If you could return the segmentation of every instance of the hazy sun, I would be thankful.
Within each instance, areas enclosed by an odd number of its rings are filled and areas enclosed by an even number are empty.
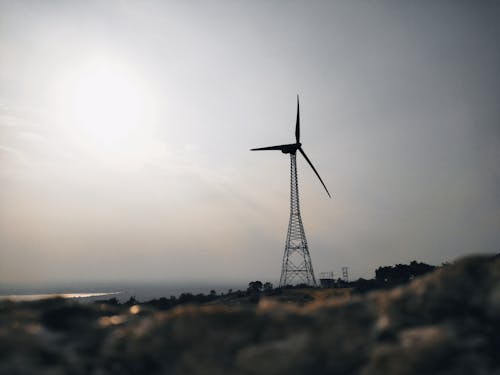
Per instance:
[[[152,139],[152,132],[151,119],[153,115],[152,96],[145,83],[135,71],[123,63],[108,59],[96,58],[69,69],[58,92],[58,110],[68,131],[91,151],[95,154],[108,160],[117,159],[128,159],[135,156],[139,158],[144,151],[146,139]]]
[[[141,97],[140,86],[131,73],[126,71],[121,66],[99,63],[95,63],[79,71],[75,79],[70,95],[71,99],[70,110],[79,126],[97,140],[105,142],[119,142],[128,137],[139,126],[141,117],[144,113],[144,104]]]

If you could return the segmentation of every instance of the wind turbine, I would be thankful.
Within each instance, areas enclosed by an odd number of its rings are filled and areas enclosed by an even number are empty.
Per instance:
[[[286,154],[290,154],[290,172],[291,176],[290,181],[291,185],[290,204],[290,216],[285,248],[282,264],[282,270],[280,280],[280,286],[291,285],[295,283],[300,284],[317,285],[312,265],[300,211],[298,188],[296,157],[297,150],[301,153],[313,170],[319,179],[329,197],[331,196],[325,184],[314,166],[304,151],[300,142],[300,115],[299,98],[297,94],[297,114],[295,132],[296,143],[250,149],[253,151],[278,150]]]

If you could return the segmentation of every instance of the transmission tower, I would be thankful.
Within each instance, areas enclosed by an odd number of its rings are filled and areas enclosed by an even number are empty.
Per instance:
[[[300,211],[298,187],[297,174],[296,157],[296,153],[290,153],[291,167],[291,189],[290,212],[290,216],[285,248],[282,265],[282,270],[280,280],[280,286],[299,284],[317,285],[308,248],[307,240],[305,234]]]
[[[349,280],[348,271],[348,267],[342,267],[342,277],[345,282],[348,282]]]

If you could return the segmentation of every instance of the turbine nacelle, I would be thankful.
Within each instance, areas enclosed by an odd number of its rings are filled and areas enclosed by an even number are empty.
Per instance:
[[[296,151],[301,147],[301,143],[296,143],[294,144],[284,145],[282,149],[281,148],[282,153],[287,154],[296,154]]]
[[[265,147],[251,149],[251,151],[277,150],[278,150],[285,154],[290,154],[295,155],[298,150],[302,154],[317,176],[325,189],[329,197],[331,198],[330,194],[319,174],[303,150],[300,141],[300,117],[299,100],[297,95],[297,113],[296,126],[295,131],[296,143],[280,145]]]

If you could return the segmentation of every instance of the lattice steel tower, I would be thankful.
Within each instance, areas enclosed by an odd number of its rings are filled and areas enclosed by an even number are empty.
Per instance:
[[[300,117],[299,100],[297,95],[297,114],[295,134],[296,138],[296,143],[252,149],[252,151],[269,150],[279,150],[286,154],[290,154],[290,170],[291,176],[290,181],[291,185],[290,198],[290,216],[280,279],[280,286],[299,284],[317,285],[313,269],[300,211],[297,171],[296,158],[296,152],[299,151],[304,157],[320,180],[328,195],[331,196],[317,171],[301,147],[300,138]]]
[[[298,184],[297,176],[296,153],[290,153],[290,171],[291,175],[290,208],[290,216],[280,279],[280,286],[289,285],[296,283],[300,284],[317,285],[310,256],[300,211]]]

